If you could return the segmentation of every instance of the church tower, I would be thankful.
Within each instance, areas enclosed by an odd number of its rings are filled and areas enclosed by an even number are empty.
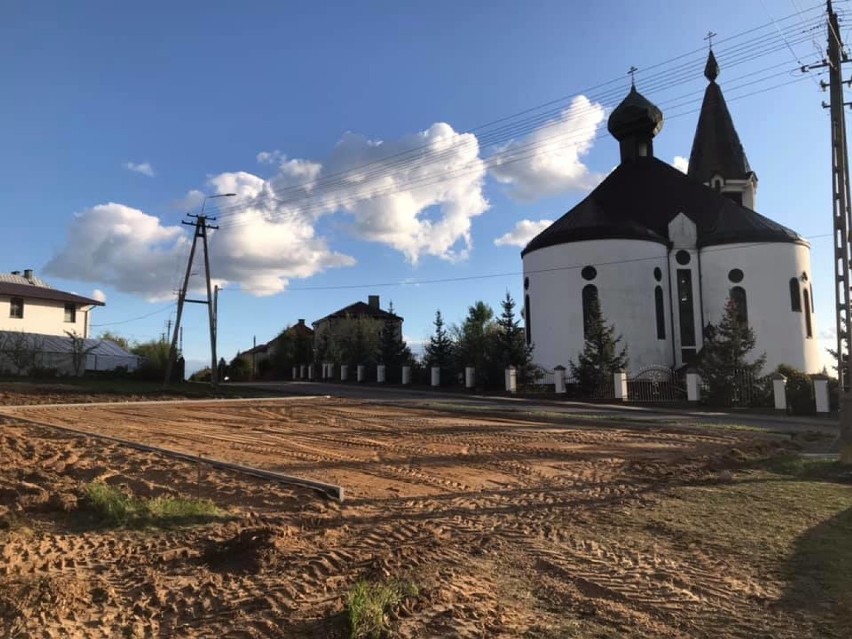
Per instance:
[[[719,66],[711,49],[709,53],[704,73],[709,82],[705,93],[689,160],[688,176],[709,186],[735,202],[754,211],[757,183],[757,177],[750,167],[721,90],[716,81],[719,74]]]

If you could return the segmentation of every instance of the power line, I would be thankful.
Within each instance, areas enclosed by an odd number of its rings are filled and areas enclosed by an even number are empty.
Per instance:
[[[422,161],[424,153],[429,156],[430,146],[424,145],[415,148],[402,151],[369,161],[348,169],[329,174],[314,182],[288,186],[266,195],[254,197],[249,201],[218,208],[220,218],[247,208],[255,207],[267,200],[285,204],[328,193],[330,188],[339,185],[352,186],[347,180],[357,175],[361,183],[366,179],[383,175],[390,169]],[[765,34],[754,40],[743,43],[729,50],[718,49],[720,62],[727,68],[752,61],[783,49],[790,44],[790,40],[782,42],[786,35],[798,31],[795,43],[810,39],[812,35],[795,24],[780,34]],[[544,120],[560,113],[564,105],[514,124],[504,125],[497,130],[479,137],[476,143],[482,146],[497,144],[535,129]],[[694,60],[669,70],[664,70],[642,82],[643,92],[662,91],[685,81],[697,79],[698,75],[692,67],[700,63]],[[586,90],[519,112],[525,114],[541,110],[543,106],[557,104],[591,91]],[[624,93],[619,86],[599,95],[593,95],[592,99],[600,103]],[[467,131],[472,133],[512,119],[518,114],[499,119]],[[777,27],[779,20],[744,32],[746,34],[770,27]],[[438,162],[449,153],[455,153],[458,149],[451,149],[443,154],[430,153],[433,159]],[[801,20],[801,12],[780,19],[780,23],[792,19]],[[604,87],[624,80],[620,78],[602,83],[593,88]],[[287,201],[286,194],[296,192],[299,197]],[[819,19],[813,18],[808,25],[817,26]],[[741,36],[733,36],[717,42],[731,41]],[[662,62],[649,68],[658,68],[668,63]],[[701,48],[684,55],[688,56],[705,49]],[[371,166],[379,169],[365,172]],[[306,186],[310,186],[310,193],[305,193]],[[684,56],[676,56],[673,60],[680,60]],[[673,71],[678,74],[672,78]],[[814,11],[815,7],[805,11]]]
[[[148,318],[154,315],[161,313],[174,307],[176,303],[170,303],[170,304],[149,313],[136,317],[118,321],[108,322],[89,325],[93,328],[97,327],[110,326],[125,324]]]

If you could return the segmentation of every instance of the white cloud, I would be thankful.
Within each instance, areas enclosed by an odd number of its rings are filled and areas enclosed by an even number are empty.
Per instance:
[[[348,218],[356,237],[394,247],[413,263],[426,254],[450,260],[465,258],[472,246],[471,219],[489,208],[482,191],[486,171],[475,135],[456,133],[448,124],[436,123],[425,131],[382,143],[351,133],[344,135],[323,163],[264,151],[263,161],[278,161],[276,173],[268,180],[244,171],[228,172],[211,177],[204,192],[210,194],[237,193],[216,212],[221,229],[210,233],[211,274],[220,283],[232,283],[258,295],[270,295],[284,290],[292,278],[307,278],[328,268],[354,265],[354,258],[331,250],[325,238],[317,236],[315,226],[320,217],[338,214]],[[166,225],[156,217],[119,203],[97,205],[74,216],[66,243],[49,262],[47,271],[65,278],[108,285],[120,291],[140,294],[152,299],[169,299],[178,285],[191,236],[182,225]],[[197,204],[203,193],[193,189],[183,202]],[[399,161],[414,156],[415,162]]]
[[[525,219],[518,222],[513,230],[494,240],[495,246],[511,246],[524,247],[536,236],[553,223],[553,220],[544,220],[534,221]]]
[[[285,157],[278,149],[271,151],[261,151],[256,156],[256,161],[260,164],[276,164],[281,162]]]
[[[584,96],[577,96],[559,118],[546,124],[524,138],[511,141],[489,160],[489,168],[492,175],[497,181],[508,185],[510,195],[518,201],[529,201],[569,191],[591,189],[602,179],[601,175],[591,172],[581,160],[591,149],[599,125],[604,121],[605,110],[603,106],[592,102]]]
[[[107,298],[105,292],[100,289],[94,289],[91,296],[95,300],[105,303]]]
[[[130,162],[126,162],[124,166],[127,170],[145,175],[149,177],[154,177],[155,174],[152,166],[149,162],[137,163]]]
[[[180,281],[191,240],[182,225],[166,226],[156,217],[122,204],[110,203],[96,206],[76,215],[70,226],[66,244],[45,267],[46,272],[63,278],[102,283],[124,292],[140,294],[151,300],[171,299]],[[270,220],[262,208],[247,208],[234,216],[227,232],[211,231],[210,252],[212,276],[221,284],[235,283],[259,296],[274,294],[285,289],[290,279],[308,277],[333,266],[348,266],[354,264],[354,258],[330,251],[324,239],[315,237],[313,228],[302,221],[290,219]],[[238,185],[243,196],[264,181],[248,174],[224,174],[217,179],[221,184]]]
[[[673,162],[673,167],[687,174],[689,162],[688,159],[682,156],[675,156]]]

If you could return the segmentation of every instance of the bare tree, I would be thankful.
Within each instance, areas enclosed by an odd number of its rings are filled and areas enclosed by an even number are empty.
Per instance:
[[[83,373],[87,356],[97,348],[99,344],[95,342],[91,345],[87,347],[85,338],[81,337],[74,331],[65,331],[71,342],[72,367],[75,375],[78,376]]]

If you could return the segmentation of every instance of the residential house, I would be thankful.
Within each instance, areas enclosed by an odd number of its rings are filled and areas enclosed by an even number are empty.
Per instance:
[[[380,296],[369,294],[367,302],[359,301],[338,310],[314,322],[314,341],[318,359],[345,364],[348,360],[359,360],[361,354],[354,351],[360,348],[366,352],[376,350],[383,329],[388,322],[392,322],[398,340],[402,340],[402,328],[403,318],[392,312],[380,309]],[[354,343],[357,328],[367,343],[360,347]]]

